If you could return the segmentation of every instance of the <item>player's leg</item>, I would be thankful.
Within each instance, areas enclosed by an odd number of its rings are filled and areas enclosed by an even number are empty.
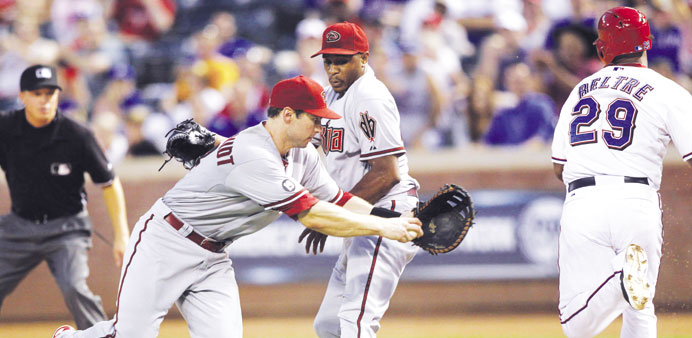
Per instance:
[[[88,259],[88,251],[92,245],[90,239],[85,233],[71,233],[50,239],[41,246],[46,253],[46,259],[48,266],[62,293],[65,303],[72,314],[78,329],[85,329],[98,322],[107,320],[100,297],[94,294],[89,288],[86,281],[89,274]]]
[[[215,253],[208,252],[208,259],[197,272],[198,281],[191,285],[188,290],[175,302],[187,323],[192,338],[242,338],[243,333],[241,309],[237,284],[232,264],[226,253]]]
[[[654,311],[653,298],[655,291],[662,252],[663,230],[658,194],[647,186],[628,185],[627,190],[622,192],[628,197],[622,200],[623,207],[630,207],[630,211],[620,217],[614,216],[613,222],[620,221],[622,225],[617,235],[617,246],[619,250],[625,250],[630,243],[638,244],[646,253],[647,267],[646,282],[650,284],[651,299],[642,310],[636,310],[631,307],[626,307],[623,313],[623,323],[621,331],[621,338],[645,338],[657,336],[657,319]]]
[[[402,243],[381,238],[371,236],[369,237],[356,237],[348,251],[348,259],[346,273],[346,282],[343,303],[339,311],[339,317],[341,321],[341,331],[342,337],[375,337],[380,325],[380,321],[387,309],[405,267],[413,258],[418,251],[416,247],[408,243]],[[417,204],[417,198],[404,195],[398,200],[381,203],[377,206],[391,208],[400,212],[410,210]]]
[[[92,326],[84,330],[75,331],[67,330],[62,333],[56,337],[63,338],[93,338],[108,337],[114,332],[112,331],[114,319],[110,320],[96,323]]]
[[[114,327],[117,336],[145,338],[156,337],[164,316],[175,302],[197,278],[197,269],[203,262],[207,251],[181,235],[164,220],[165,213],[150,211],[141,218],[133,230],[125,255],[125,260],[121,274]]]
[[[380,326],[379,322],[389,306],[389,300],[393,295],[404,267],[412,257],[410,245],[376,237],[354,237],[354,242],[349,251],[344,295],[343,302],[339,311],[342,337],[374,337]]]
[[[342,304],[345,285],[346,263],[347,258],[346,253],[352,242],[352,238],[344,238],[344,242],[342,251],[332,271],[326,292],[314,321],[313,326],[319,338],[337,338],[341,337],[340,324],[338,313]]]
[[[623,297],[620,285],[620,266],[624,255],[617,255],[612,246],[607,220],[610,209],[609,199],[596,189],[583,188],[577,190],[568,196],[563,209],[559,242],[559,302],[560,318],[564,334],[569,337],[591,337],[603,330],[628,306]]]
[[[194,269],[200,262],[196,249],[202,249],[195,244],[181,236],[163,220],[163,216],[152,208],[148,213],[141,217],[133,229],[124,257],[116,303],[116,313],[112,321],[98,323],[87,330],[70,333],[64,337],[73,338],[92,338],[109,336],[136,338],[153,338],[157,336],[162,321],[169,309],[192,282],[194,278]]]

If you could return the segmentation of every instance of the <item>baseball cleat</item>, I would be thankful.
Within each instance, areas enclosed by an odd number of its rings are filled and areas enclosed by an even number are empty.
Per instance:
[[[63,336],[64,334],[65,333],[70,332],[74,332],[75,330],[72,326],[68,325],[64,325],[57,328],[52,337],[53,338],[59,338]]]
[[[635,244],[631,244],[626,248],[625,261],[621,276],[621,284],[624,297],[632,307],[637,310],[642,310],[647,304],[651,300],[652,292],[650,285],[646,277],[648,265],[648,261],[646,253],[643,248]]]

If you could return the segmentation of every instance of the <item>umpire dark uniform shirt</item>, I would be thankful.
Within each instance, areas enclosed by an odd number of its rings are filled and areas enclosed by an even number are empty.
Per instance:
[[[86,127],[58,111],[54,120],[47,127],[35,128],[28,123],[23,109],[0,114],[0,164],[6,175],[12,203],[12,213],[39,226],[43,224],[60,224],[60,226],[40,227],[41,234],[36,233],[38,229],[31,229],[27,226],[21,226],[28,229],[9,229],[5,226],[0,236],[7,237],[30,237],[55,235],[69,231],[90,231],[90,223],[86,215],[86,193],[84,187],[84,173],[88,172],[93,182],[97,184],[107,184],[113,180],[114,176],[111,165],[98,145],[92,132]],[[49,222],[52,220],[67,217],[68,222]]]

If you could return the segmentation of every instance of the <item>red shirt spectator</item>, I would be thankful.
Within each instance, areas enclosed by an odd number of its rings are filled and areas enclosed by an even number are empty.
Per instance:
[[[173,24],[177,8],[174,0],[116,0],[113,4],[111,17],[118,23],[120,31],[126,37],[154,40],[169,29]]]

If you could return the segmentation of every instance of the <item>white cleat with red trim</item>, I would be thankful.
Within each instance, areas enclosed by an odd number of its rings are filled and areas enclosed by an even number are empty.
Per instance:
[[[65,333],[70,332],[74,332],[75,330],[72,326],[68,325],[64,325],[57,328],[52,337],[53,338],[58,338],[62,337]]]

